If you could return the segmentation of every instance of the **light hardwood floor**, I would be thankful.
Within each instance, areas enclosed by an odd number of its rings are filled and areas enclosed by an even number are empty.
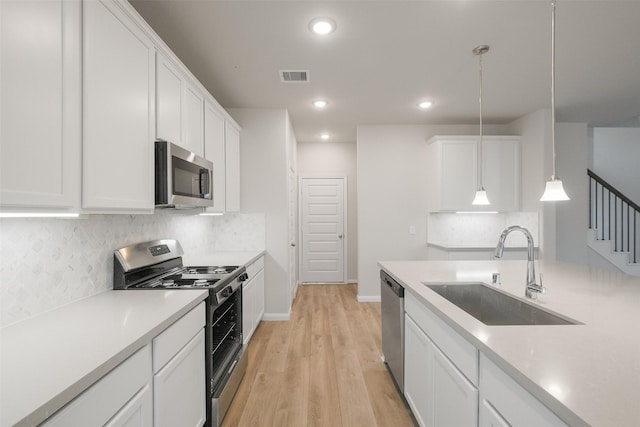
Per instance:
[[[223,427],[246,426],[300,427],[309,426],[334,427],[415,426],[415,422],[396,388],[381,358],[381,324],[379,303],[357,303],[355,285],[301,285],[292,308],[291,320],[286,322],[262,322],[251,339],[248,349],[249,364],[248,369],[222,425]]]

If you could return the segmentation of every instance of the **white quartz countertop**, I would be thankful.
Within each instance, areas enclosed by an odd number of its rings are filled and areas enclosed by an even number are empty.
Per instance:
[[[207,290],[137,290],[133,291],[108,291],[56,309],[0,329],[0,426],[32,426],[40,423],[90,386],[108,372],[152,340],[156,336],[207,297]]]
[[[538,305],[578,321],[582,325],[540,326],[487,326],[426,287],[422,282],[478,282],[491,283],[492,272],[500,272],[502,281],[502,290],[523,298],[526,273],[526,261],[398,261],[380,262],[380,266],[421,300],[434,312],[569,425],[618,426],[640,426],[640,278],[566,263],[536,262],[537,272],[542,272],[548,293],[539,297]]]
[[[257,260],[260,256],[264,255],[265,251],[261,250],[259,251],[216,251],[207,253],[183,255],[183,264],[189,266],[213,266],[236,265],[247,265]]]

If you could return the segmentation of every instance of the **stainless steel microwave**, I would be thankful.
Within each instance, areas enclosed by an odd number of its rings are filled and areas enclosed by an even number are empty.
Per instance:
[[[212,182],[213,174],[213,163],[198,155],[174,144],[166,141],[155,141],[155,205],[159,208],[189,208],[213,206]]]

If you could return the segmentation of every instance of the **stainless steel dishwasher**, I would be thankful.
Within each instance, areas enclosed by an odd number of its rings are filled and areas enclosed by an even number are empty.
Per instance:
[[[382,332],[382,345],[383,359],[390,371],[398,389],[403,393],[404,391],[404,288],[381,269],[380,273],[381,283],[381,310]]]

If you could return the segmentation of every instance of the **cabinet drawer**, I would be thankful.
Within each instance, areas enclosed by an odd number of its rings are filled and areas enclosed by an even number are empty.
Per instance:
[[[264,257],[262,256],[246,267],[246,270],[248,275],[250,279],[254,277],[258,272],[264,268]]]
[[[119,412],[136,393],[151,382],[151,347],[147,345],[116,367],[96,383],[73,400],[50,419],[42,425],[49,427],[84,426],[105,425],[115,414]]]
[[[509,425],[518,426],[530,426],[543,427],[550,426],[557,427],[567,425],[541,403],[518,384],[485,356],[480,353],[480,382],[481,400],[489,402],[494,409],[503,417]]]
[[[190,341],[205,325],[205,303],[203,300],[199,305],[173,324],[153,340],[153,372],[156,373]]]
[[[405,311],[427,335],[433,342],[453,363],[467,378],[473,385],[478,386],[478,366],[477,349],[463,338],[456,332],[422,304],[418,299],[409,292],[405,292]]]

